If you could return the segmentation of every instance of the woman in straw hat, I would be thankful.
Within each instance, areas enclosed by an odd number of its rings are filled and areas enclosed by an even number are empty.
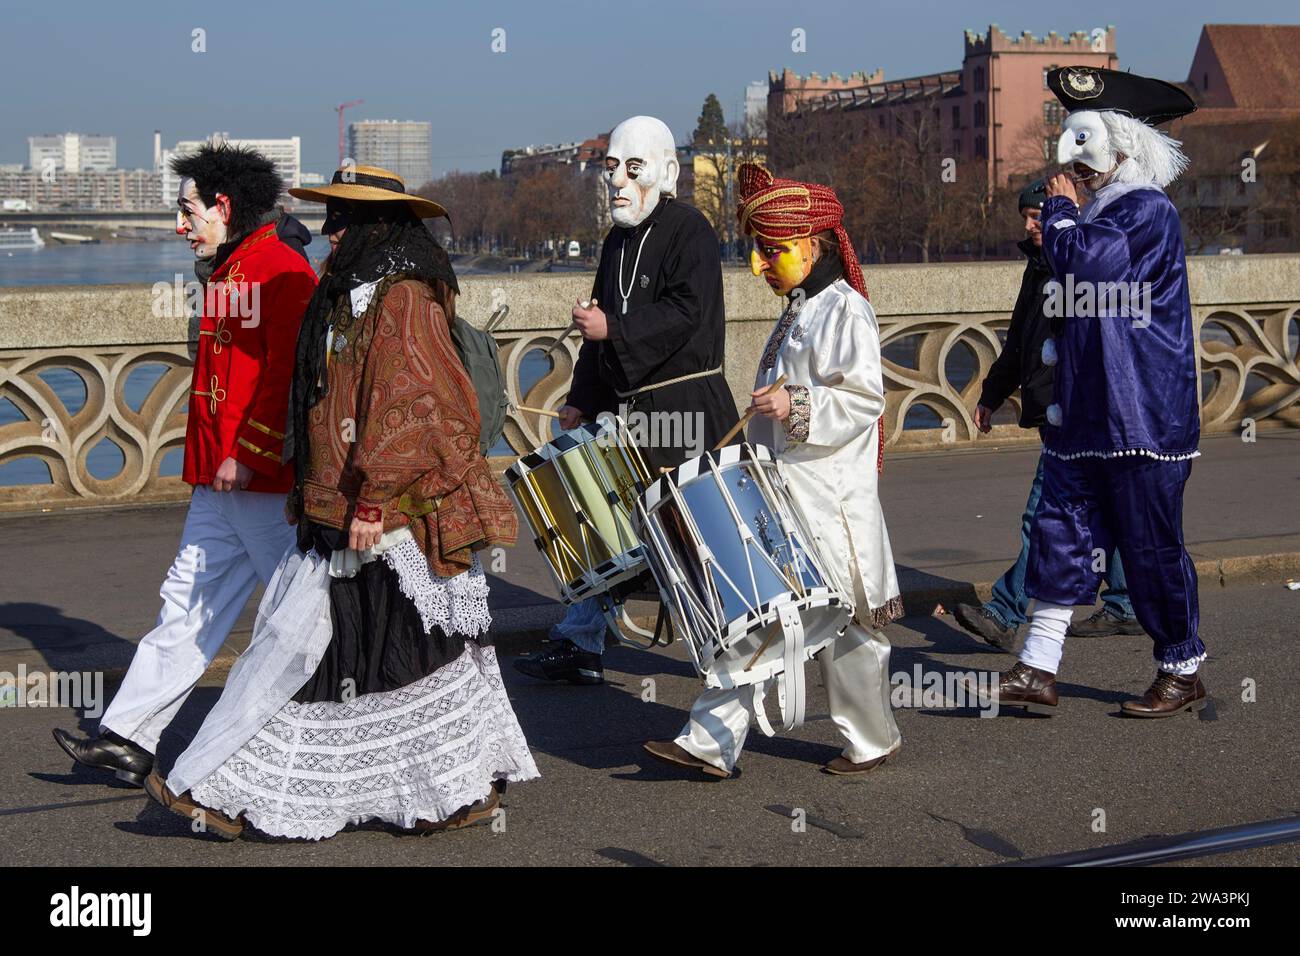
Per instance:
[[[538,773],[506,694],[488,632],[487,582],[474,552],[494,544],[513,544],[517,528],[514,510],[480,452],[476,394],[449,338],[458,287],[448,257],[420,220],[447,215],[438,203],[406,193],[401,179],[387,170],[361,166],[339,170],[328,187],[290,190],[298,198],[327,203],[324,227],[332,249],[299,334],[286,446],[293,449],[296,480],[288,508],[298,536],[268,587],[249,649],[232,670],[223,696],[165,782],[152,779],[150,793],[167,807],[190,816],[200,809],[209,830],[236,837],[245,822],[271,835],[320,839],[350,824],[373,819],[424,832],[488,822],[496,816],[505,781],[533,779]]]

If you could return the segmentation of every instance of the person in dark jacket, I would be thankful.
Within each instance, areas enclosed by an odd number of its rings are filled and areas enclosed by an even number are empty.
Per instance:
[[[302,222],[290,215],[281,211],[276,224],[276,230],[277,236],[282,243],[300,255],[310,263],[310,258],[307,253],[307,247],[312,243],[312,234]]]
[[[1041,208],[1046,197],[1042,179],[1027,185],[1018,198],[1027,236],[1018,246],[1028,259],[1002,351],[985,377],[975,415],[975,423],[982,433],[990,430],[992,416],[1018,387],[1021,392],[1020,428],[1042,428],[1053,396],[1055,362],[1054,335],[1060,331],[1044,313],[1045,287],[1054,275],[1042,256]],[[1021,549],[1016,561],[993,586],[991,599],[982,605],[958,604],[953,613],[960,625],[995,648],[1011,654],[1018,650],[1018,629],[1027,622],[1029,600],[1025,588],[1030,526],[1039,501],[1044,477],[1041,455],[1021,521]],[[1103,573],[1108,586],[1101,596],[1103,606],[1088,618],[1070,625],[1069,635],[1090,637],[1142,633],[1127,593],[1122,565],[1116,550]]]

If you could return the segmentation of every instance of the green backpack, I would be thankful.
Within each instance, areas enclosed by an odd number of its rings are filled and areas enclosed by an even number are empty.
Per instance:
[[[502,436],[509,406],[504,375],[500,367],[498,346],[490,331],[480,330],[458,315],[451,328],[452,341],[477,394],[481,426],[479,443],[481,453],[486,456]],[[489,319],[488,330],[504,319],[506,308],[502,308]]]

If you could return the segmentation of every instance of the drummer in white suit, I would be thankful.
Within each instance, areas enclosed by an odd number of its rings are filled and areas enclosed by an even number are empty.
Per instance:
[[[746,163],[739,168],[738,215],[742,229],[756,240],[751,269],[788,302],[768,341],[756,377],[749,441],[766,446],[783,462],[791,492],[806,515],[844,592],[853,596],[857,613],[842,635],[817,655],[828,696],[831,718],[845,739],[845,750],[822,769],[831,774],[861,774],[876,768],[901,747],[901,737],[892,713],[889,690],[889,643],[881,628],[902,615],[902,603],[878,491],[878,473],[883,460],[882,416],[885,406],[878,327],[853,247],[842,225],[843,208],[829,187],[775,178],[761,166]],[[752,717],[750,692],[745,689],[707,689],[694,703],[689,720],[675,741],[650,741],[644,746],[653,757],[717,777],[729,777],[743,748]],[[763,392],[784,374],[787,384],[769,395]]]

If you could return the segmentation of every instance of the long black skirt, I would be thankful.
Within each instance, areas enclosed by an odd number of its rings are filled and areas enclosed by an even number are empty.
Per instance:
[[[333,579],[330,584],[330,608],[334,634],[315,672],[293,698],[296,703],[342,702],[362,695],[397,690],[427,676],[459,658],[464,651],[467,637],[445,633],[435,626],[427,634],[415,603],[403,592],[397,572],[383,559],[365,563],[354,577]],[[332,545],[339,548],[341,532],[314,526],[312,543],[321,555],[328,558]],[[478,638],[468,638],[483,647],[491,643],[487,633]]]

